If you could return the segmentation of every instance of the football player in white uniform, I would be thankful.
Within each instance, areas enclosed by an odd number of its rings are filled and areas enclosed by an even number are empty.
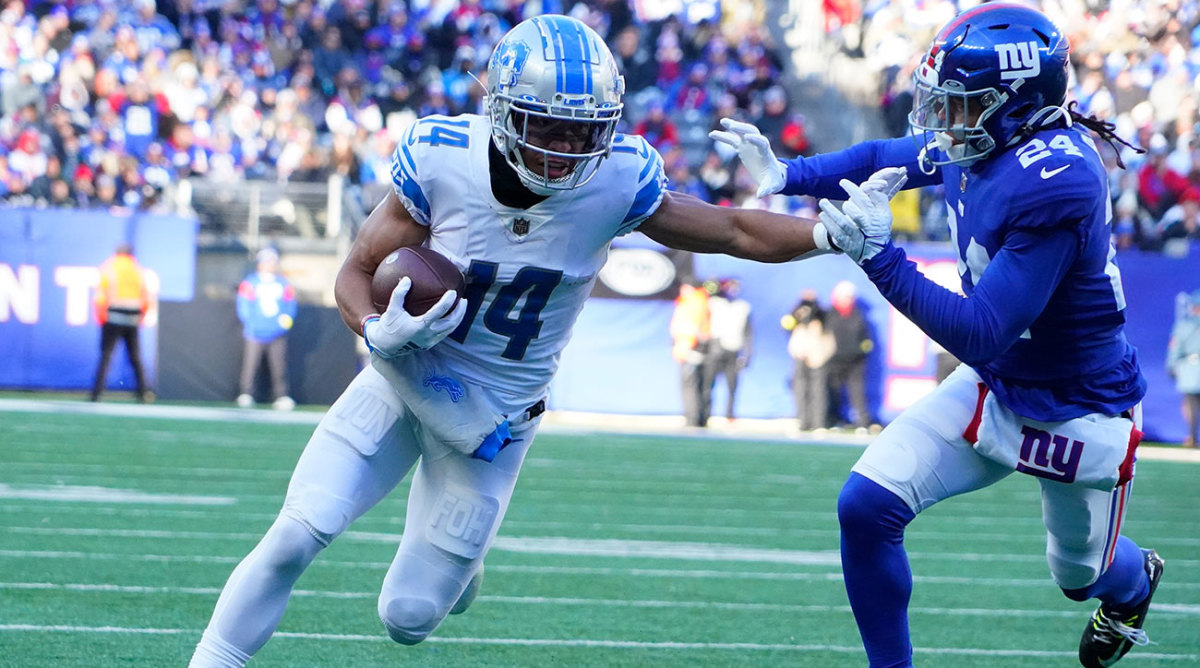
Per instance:
[[[548,387],[574,323],[616,237],[638,229],[656,241],[675,248],[779,263],[830,250],[821,223],[763,211],[718,207],[666,190],[662,158],[643,138],[617,134],[624,83],[603,40],[575,18],[547,15],[526,20],[512,29],[497,46],[488,65],[488,115],[434,116],[419,119],[399,144],[393,160],[394,189],[368,217],[336,279],[335,294],[345,322],[367,340],[373,363],[358,375],[315,430],[296,467],[280,514],[257,546],[232,572],[192,659],[192,667],[241,666],[266,643],[280,619],[295,581],[322,549],[390,492],[415,465],[403,536],[378,598],[378,614],[390,637],[401,644],[421,643],[448,615],[465,610],[477,592],[484,559],[508,505],[524,457],[534,438]],[[453,292],[418,318],[401,307],[410,282],[402,278],[385,313],[376,314],[369,289],[376,266],[394,248],[422,243],[453,260],[467,276],[464,298],[452,309]]]

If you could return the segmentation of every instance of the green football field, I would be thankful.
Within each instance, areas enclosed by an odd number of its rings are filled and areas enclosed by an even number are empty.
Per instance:
[[[408,648],[389,642],[375,613],[379,585],[402,531],[406,484],[337,540],[302,577],[278,632],[251,664],[265,667],[480,666],[866,666],[837,565],[836,493],[862,448],[784,440],[756,441],[662,435],[644,436],[546,429],[529,455],[509,513],[490,555],[482,594],[466,614],[449,618],[426,643]],[[291,469],[313,425],[282,421],[270,411],[192,411],[162,406],[39,404],[36,411],[8,400],[0,414],[0,667],[185,666],[228,573],[270,524],[282,500]],[[1062,597],[1047,575],[1037,483],[1017,474],[990,489],[942,503],[915,520],[906,537],[916,584],[911,613],[917,665],[965,667],[1069,666],[1091,606]],[[1125,533],[1166,558],[1166,573],[1146,625],[1154,644],[1133,650],[1121,666],[1200,666],[1200,464],[1142,460]]]

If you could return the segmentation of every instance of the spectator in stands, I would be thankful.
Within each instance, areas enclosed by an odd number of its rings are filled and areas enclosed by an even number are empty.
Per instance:
[[[1146,162],[1138,172],[1138,200],[1140,205],[1154,221],[1162,220],[1163,214],[1174,205],[1189,186],[1187,179],[1170,168],[1167,164],[1167,157],[1170,151],[1168,141],[1160,134],[1155,134],[1151,140]]]
[[[783,146],[790,153],[790,149],[784,143],[784,128],[787,124],[787,94],[781,86],[775,85],[764,91],[762,95],[761,112],[752,118],[751,122],[769,141],[771,146]],[[782,151],[778,155],[782,156]],[[797,157],[793,155],[788,157]]]
[[[135,393],[138,401],[144,403],[153,398],[146,381],[139,345],[139,330],[152,306],[153,298],[146,280],[145,272],[134,257],[132,245],[124,242],[117,246],[115,253],[99,267],[99,281],[94,300],[95,312],[101,327],[101,354],[90,396],[91,401],[98,402],[105,387],[110,361],[118,341],[123,341],[128,358],[135,375]]]
[[[709,74],[707,65],[700,63],[693,63],[687,70],[686,77],[676,83],[668,90],[666,103],[672,113],[681,113],[692,112],[707,114],[711,112],[713,105],[712,96],[709,89]]]
[[[1157,227],[1159,238],[1164,241],[1175,239],[1200,240],[1200,187],[1190,185],[1180,196],[1178,202],[1164,213]]]
[[[790,333],[787,346],[788,353],[793,361],[792,391],[795,403],[797,426],[800,430],[824,429],[827,425],[828,400],[827,364],[834,351],[835,344],[832,336],[825,327],[826,311],[819,305],[816,290],[806,288],[801,294],[801,298],[792,311],[781,319],[781,327]]]
[[[797,113],[791,113],[781,131],[780,145],[782,148],[781,155],[787,155],[791,157],[803,156],[807,157],[814,153],[808,137],[807,121],[803,114]]]
[[[256,271],[247,276],[239,286],[237,296],[237,314],[243,326],[244,344],[242,366],[239,381],[239,393],[236,402],[239,407],[247,408],[255,405],[255,383],[258,371],[265,358],[270,375],[273,406],[276,410],[293,410],[295,401],[289,396],[286,365],[287,351],[287,336],[294,323],[297,307],[296,293],[292,285],[279,271],[279,253],[272,248],[263,248],[256,256]]]
[[[850,281],[841,281],[835,285],[832,295],[833,310],[827,314],[824,324],[834,339],[834,350],[827,366],[827,380],[832,402],[832,418],[836,424],[852,424],[855,428],[864,430],[875,422],[867,403],[865,382],[867,360],[875,345],[868,322],[857,297],[857,288]]]
[[[636,93],[655,84],[658,74],[658,65],[653,54],[643,42],[641,29],[637,26],[631,25],[620,31],[615,39],[614,53],[617,63],[625,78],[627,93]]]
[[[699,177],[709,194],[710,201],[720,204],[727,204],[731,202],[735,192],[735,184],[733,171],[735,166],[723,160],[720,154],[715,151],[709,151],[699,171]]]
[[[735,420],[735,402],[740,374],[749,364],[753,354],[753,332],[751,316],[751,303],[740,297],[741,285],[737,278],[724,278],[719,281],[716,293],[709,297],[710,343],[705,362],[705,378],[709,386],[709,397],[718,377],[723,377],[727,388],[726,418],[731,421]]]
[[[647,107],[645,116],[633,127],[632,133],[643,137],[653,146],[661,152],[665,152],[679,144],[679,137],[676,125],[666,113],[665,103],[661,100],[656,99],[651,101]]]
[[[1168,372],[1176,382],[1176,389],[1182,396],[1182,412],[1188,430],[1182,443],[1184,447],[1194,448],[1197,444],[1198,428],[1200,421],[1200,290],[1191,294],[1181,293],[1176,298],[1176,315],[1168,347],[1167,360]]]

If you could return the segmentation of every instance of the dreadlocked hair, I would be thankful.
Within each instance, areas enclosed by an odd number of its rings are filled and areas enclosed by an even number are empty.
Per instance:
[[[1127,168],[1120,156],[1120,150],[1116,143],[1124,145],[1139,154],[1146,154],[1146,149],[1135,146],[1117,135],[1115,131],[1116,127],[1114,123],[1102,120],[1094,116],[1085,116],[1076,109],[1079,101],[1073,100],[1066,106],[1073,123],[1079,123],[1093,132],[1114,148],[1117,165],[1122,169]]]

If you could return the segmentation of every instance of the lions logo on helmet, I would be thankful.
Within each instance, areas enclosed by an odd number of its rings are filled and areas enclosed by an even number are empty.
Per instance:
[[[581,21],[565,16],[540,16],[523,21],[502,38],[489,62],[488,105],[494,143],[527,187],[537,194],[548,195],[587,183],[610,152],[621,113],[624,82],[604,41]]]
[[[909,121],[914,130],[934,134],[929,144],[941,149],[946,159],[936,160],[927,153],[922,153],[922,167],[947,164],[970,164],[983,158],[998,147],[1013,146],[1039,128],[1066,114],[1064,105],[1068,74],[1069,45],[1063,33],[1042,13],[1018,4],[990,3],[965,11],[941,30],[921,64],[914,70],[915,98]]]

